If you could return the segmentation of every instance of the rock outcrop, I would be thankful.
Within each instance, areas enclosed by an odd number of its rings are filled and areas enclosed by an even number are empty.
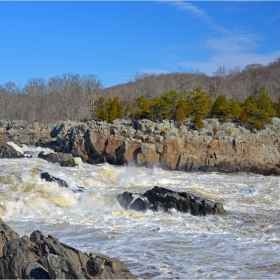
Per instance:
[[[47,124],[37,121],[33,123],[29,123],[23,120],[14,120],[10,121],[4,120],[0,120],[0,133],[5,133],[9,139],[9,140],[14,142],[19,145],[23,144],[30,145],[46,147],[50,147],[54,145],[51,139],[50,133],[53,128],[54,124],[53,123]]]
[[[237,120],[230,122],[225,122],[220,119],[209,119],[203,120],[205,126],[200,130],[196,130],[192,119],[186,119],[183,125],[179,128],[173,120],[154,121],[144,120],[133,121],[121,120],[116,120],[111,123],[93,120],[85,122],[62,121],[55,124],[28,124],[20,122],[12,122],[6,123],[2,121],[2,129],[10,140],[20,142],[25,139],[28,144],[43,145],[54,148],[56,152],[71,154],[75,157],[80,157],[82,161],[93,164],[106,162],[118,165],[128,164],[133,162],[140,166],[159,166],[165,169],[186,171],[251,172],[267,175],[273,174],[280,175],[280,119],[273,118],[271,124],[266,125],[259,131]],[[49,136],[43,140],[38,136],[48,131]]]
[[[126,164],[133,162],[141,166],[158,166],[171,170],[194,171],[241,172],[253,172],[267,175],[272,174],[280,174],[280,122],[279,118],[273,118],[272,123],[265,126],[260,132],[238,121],[232,122],[226,122],[216,119],[204,120],[204,128],[199,131],[194,129],[192,119],[187,119],[179,129],[173,121],[154,122],[147,120],[133,121],[117,120],[110,124],[106,122],[89,121],[85,123],[59,123],[52,132],[52,136],[56,138],[58,145],[55,151],[71,153],[75,156],[80,156],[84,162],[93,163],[99,163],[106,162],[114,164]]]
[[[0,256],[2,256],[3,252],[2,250],[5,245],[11,240],[17,238],[21,237],[6,224],[3,222],[1,218],[0,219]]]
[[[121,206],[126,209],[130,209],[138,211],[144,211],[150,209],[156,211],[162,210],[162,211],[166,212],[172,209],[175,209],[180,212],[184,212],[189,213],[196,216],[204,216],[207,214],[221,214],[225,212],[222,204],[185,192],[177,192],[161,187],[156,186],[152,189],[147,191],[143,194],[137,194],[133,193],[125,192],[117,196],[117,199]]]
[[[34,231],[29,237],[25,236],[21,238],[4,223],[0,220],[1,236],[5,242],[0,244],[0,278],[3,279],[137,279],[119,259],[93,253],[87,254],[65,244],[60,243],[58,239],[50,235],[46,236],[41,231]]]
[[[7,144],[7,142],[1,139],[0,140],[0,158],[19,158],[24,157],[24,155],[17,151],[11,146]]]

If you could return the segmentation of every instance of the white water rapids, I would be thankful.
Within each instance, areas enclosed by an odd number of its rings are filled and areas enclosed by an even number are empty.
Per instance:
[[[280,203],[279,198],[280,192],[279,177],[248,174],[191,173],[163,170],[159,168],[149,169],[132,166],[92,165],[82,163],[72,168],[61,167],[57,164],[49,163],[35,156],[43,149],[26,147],[17,149],[29,154],[33,154],[34,158],[0,159],[0,216],[9,226],[21,235],[29,235],[33,230],[40,229],[45,235],[50,234],[58,238],[62,242],[88,253],[95,252],[117,257],[124,262],[134,275],[140,278],[260,278],[278,278],[280,274]],[[149,211],[145,212],[125,211],[116,200],[116,195],[126,191],[143,193],[155,185],[181,191],[187,191],[223,203],[227,214],[198,217],[174,211],[167,213]],[[55,182],[47,182],[39,177],[43,171],[66,181],[70,188],[62,188]],[[72,192],[79,187],[85,187],[83,192]]]

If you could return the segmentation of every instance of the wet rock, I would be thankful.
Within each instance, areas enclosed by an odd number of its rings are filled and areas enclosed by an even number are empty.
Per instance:
[[[133,194],[128,192],[124,192],[124,193],[117,196],[117,199],[121,206],[127,210],[128,209],[139,211],[144,211],[150,208],[151,205],[147,198],[142,195],[138,194]]]
[[[55,177],[51,175],[47,172],[43,172],[42,174],[41,172],[41,179],[44,179],[49,182],[56,182],[58,183],[60,187],[64,187],[68,188],[69,187],[67,183],[63,180],[59,178]]]
[[[49,272],[41,265],[37,262],[30,262],[25,265],[23,273],[23,278],[26,279],[51,279]]]
[[[67,259],[62,257],[59,255],[55,255],[51,253],[49,253],[44,257],[45,259],[46,267],[49,272],[49,274],[51,279],[86,279],[82,273],[82,271],[78,270],[74,263],[73,263]]]
[[[185,192],[177,192],[167,189],[156,186],[152,189],[147,191],[142,195],[130,193],[126,192],[117,196],[117,199],[121,206],[122,206],[126,209],[132,209],[140,211],[151,209],[155,211],[161,210],[166,212],[171,209],[175,209],[181,212],[188,212],[192,215],[199,216],[204,216],[207,214],[221,214],[225,212],[222,204]],[[133,199],[137,196],[137,199]],[[135,204],[133,207],[133,203]]]
[[[5,223],[3,222],[1,218],[0,219],[0,256],[2,256],[3,252],[3,248],[6,243],[13,239],[20,238],[20,236],[14,231]]]
[[[7,144],[5,140],[0,139],[0,158],[19,158],[24,157],[24,155],[14,149],[14,148]]]
[[[57,153],[44,154],[43,152],[40,152],[38,155],[38,157],[44,159],[49,162],[54,163],[59,163],[60,166],[67,167],[73,167],[77,165],[72,155],[71,154],[59,153],[55,154]]]
[[[3,251],[3,255],[0,259],[0,279],[137,279],[118,258],[113,258],[103,255],[94,253],[86,254],[72,247],[62,243],[56,238],[50,235],[46,236],[41,231],[34,231],[29,237],[24,236],[20,239],[16,232],[14,238],[8,241],[4,246]],[[9,227],[1,221],[1,228],[5,231],[10,231]]]
[[[97,278],[104,279],[136,279],[136,278],[127,268],[123,262],[122,262],[117,258],[111,258],[107,256],[100,254],[90,253],[90,259],[87,263],[87,265],[88,273],[93,276]]]
[[[13,239],[6,244],[3,248],[3,255],[0,261],[0,279],[23,279],[23,272],[27,263],[32,262],[36,262],[36,255],[28,249],[26,241],[21,239]]]

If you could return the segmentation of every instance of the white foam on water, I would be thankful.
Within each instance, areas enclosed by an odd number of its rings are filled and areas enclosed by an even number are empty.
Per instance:
[[[61,167],[57,164],[52,164],[38,158],[0,159],[0,212],[2,219],[21,234],[30,234],[35,228],[56,236],[63,242],[87,252],[97,252],[120,258],[134,274],[141,278],[273,278],[279,274],[280,244],[279,224],[280,190],[278,177],[267,177],[250,174],[189,173],[175,171],[171,172],[156,168],[150,169],[131,166],[114,166],[106,164],[92,165],[81,163],[75,167]],[[204,217],[197,217],[171,210],[167,213],[150,211],[140,212],[125,210],[117,203],[116,196],[125,191],[144,192],[156,185],[180,191],[188,191],[223,203],[227,213],[223,215],[212,215]],[[67,182],[69,188],[60,187],[57,182],[47,182],[40,177],[41,172],[46,172]],[[80,188],[84,188],[82,192],[75,192]]]

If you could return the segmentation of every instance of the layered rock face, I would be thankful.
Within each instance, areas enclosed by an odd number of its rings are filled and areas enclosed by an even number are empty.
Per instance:
[[[92,164],[106,162],[119,165],[126,164],[133,162],[140,166],[145,166],[149,167],[156,166],[171,170],[197,171],[246,172],[253,172],[267,175],[272,174],[280,174],[280,119],[274,117],[271,124],[264,127],[261,131],[257,131],[248,126],[237,121],[231,122],[223,122],[217,119],[204,119],[204,128],[199,131],[194,129],[192,119],[186,119],[184,125],[179,128],[173,121],[167,120],[156,122],[145,120],[133,121],[117,120],[112,123],[97,121],[79,122],[65,121],[54,124],[31,124],[12,122],[5,124],[2,120],[2,130],[10,140],[17,142],[52,147],[58,152],[71,154],[75,157],[81,157],[83,161]]]
[[[137,279],[126,267],[119,259],[93,253],[86,254],[74,248],[60,242],[54,237],[50,235],[46,237],[41,231],[35,231],[28,237],[24,235],[21,239],[18,234],[12,230],[0,219],[1,236],[0,243],[0,278],[3,279]]]
[[[121,206],[126,209],[130,209],[140,211],[144,211],[150,209],[156,211],[162,210],[162,211],[166,212],[172,209],[175,209],[180,212],[185,212],[195,216],[204,216],[207,214],[221,214],[225,212],[222,204],[185,192],[177,192],[161,187],[155,186],[154,188],[145,192],[144,194],[140,194],[125,192],[117,196],[117,199]]]
[[[204,120],[205,127],[199,131],[194,129],[191,120],[186,120],[182,127],[178,128],[173,121],[154,122],[147,120],[142,120],[133,122],[122,120],[115,121],[111,124],[103,122],[90,121],[86,123],[62,122],[56,125],[50,135],[56,138],[58,145],[55,151],[70,153],[74,156],[80,156],[84,162],[93,163],[107,162],[113,164],[125,164],[133,162],[141,166],[158,166],[170,170],[199,171],[246,172],[254,172],[264,174],[280,174],[279,164],[280,160],[280,122],[279,118],[273,118],[272,123],[259,132],[238,122],[223,123],[217,119]]]

